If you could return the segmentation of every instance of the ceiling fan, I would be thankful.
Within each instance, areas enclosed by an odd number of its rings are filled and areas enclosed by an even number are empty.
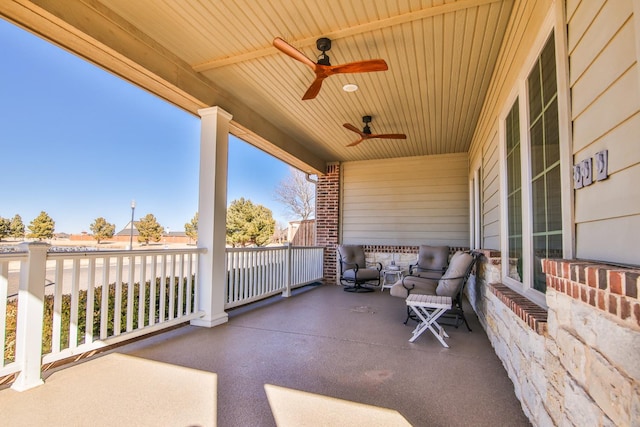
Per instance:
[[[370,129],[369,124],[372,120],[372,116],[363,116],[362,119],[365,125],[361,132],[358,128],[346,122],[343,126],[347,129],[352,131],[360,135],[360,139],[354,142],[347,145],[347,147],[355,146],[368,139],[378,138],[383,139],[406,139],[406,134],[372,134]]]
[[[291,57],[310,67],[314,71],[316,75],[315,79],[304,95],[302,99],[306,100],[315,98],[319,92],[324,79],[334,74],[345,73],[358,73],[378,71],[384,71],[388,69],[386,62],[382,59],[366,60],[333,66],[330,64],[329,57],[326,52],[331,49],[331,40],[327,38],[321,38],[316,41],[316,46],[322,53],[319,55],[317,63],[313,61],[297,49],[288,43],[280,37],[276,37],[273,41],[274,47]]]

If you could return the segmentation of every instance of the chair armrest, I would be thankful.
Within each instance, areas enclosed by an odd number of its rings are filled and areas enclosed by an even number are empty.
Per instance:
[[[444,274],[445,273],[447,268],[445,267],[441,269],[432,269],[424,267],[421,267],[419,264],[415,263],[417,264],[412,264],[411,263],[409,272],[411,276],[415,273],[426,272],[431,272],[435,273]]]
[[[357,263],[353,263],[344,261],[341,259],[340,258],[340,263],[341,273],[346,270],[352,269],[356,272],[358,271],[359,267]],[[344,267],[346,266],[347,268]]]
[[[376,262],[374,263],[367,263],[367,268],[372,267],[372,268],[376,268],[379,271],[383,270],[382,269],[382,264],[380,262]]]

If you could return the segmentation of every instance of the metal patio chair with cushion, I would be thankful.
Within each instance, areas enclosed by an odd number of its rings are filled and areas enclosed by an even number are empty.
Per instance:
[[[337,250],[339,262],[340,278],[340,283],[345,286],[344,291],[351,292],[372,292],[374,289],[363,285],[367,284],[376,286],[380,286],[381,278],[380,273],[383,267],[379,262],[372,266],[367,265],[363,246],[359,245],[340,245]]]
[[[449,246],[440,246],[420,245],[416,263],[409,265],[409,275],[428,278],[439,279],[445,272],[449,263],[449,254],[450,250]]]
[[[405,276],[402,280],[395,283],[390,289],[390,295],[406,299],[411,294],[434,295],[451,297],[452,301],[452,308],[446,312],[443,317],[454,318],[454,326],[457,328],[461,322],[464,322],[470,332],[471,330],[463,311],[462,302],[464,288],[476,262],[479,257],[479,253],[475,252],[466,252],[458,251],[453,255],[445,272],[439,279],[411,275]],[[410,310],[408,310],[408,314],[405,325],[410,317]]]

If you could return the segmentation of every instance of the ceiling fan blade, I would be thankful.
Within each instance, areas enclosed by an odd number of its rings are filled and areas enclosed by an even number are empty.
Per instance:
[[[331,71],[331,74],[344,73],[360,73],[365,72],[384,71],[388,70],[388,66],[384,59],[375,59],[373,60],[368,60],[349,63],[330,67]]]
[[[390,139],[405,139],[407,138],[405,134],[379,134],[377,135],[371,135],[370,138]]]
[[[346,146],[346,147],[350,147],[355,146],[359,144],[365,140],[366,138],[363,137],[358,140],[354,142],[347,145]]]
[[[307,100],[315,98],[318,94],[321,88],[323,80],[324,80],[325,76],[317,76],[316,78],[306,92],[303,97],[302,100]]]
[[[354,126],[348,123],[346,123],[342,125],[347,129],[352,131],[358,134],[363,137],[364,135],[362,131]]]
[[[276,37],[273,41],[273,46],[277,48],[278,50],[310,67],[315,72],[317,64],[297,49],[288,43],[280,37]]]

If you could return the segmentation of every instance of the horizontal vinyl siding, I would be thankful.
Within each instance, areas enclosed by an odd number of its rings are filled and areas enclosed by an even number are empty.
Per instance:
[[[530,54],[532,46],[551,4],[549,0],[514,1],[514,10],[497,64],[470,149],[470,164],[481,162],[483,173],[481,194],[482,198],[482,248],[501,250],[500,240],[500,184],[499,139],[498,134],[499,116],[514,100],[510,98],[511,92],[517,87],[519,77]]]
[[[468,159],[466,153],[456,154],[367,161],[347,162],[342,165],[342,187],[341,230],[343,243],[389,245],[446,244],[452,246],[469,246],[469,216]]]
[[[599,150],[608,150],[609,178],[575,191],[576,255],[579,258],[627,264],[640,265],[640,253],[637,246],[640,233],[640,146],[638,138],[640,134],[640,90],[635,42],[636,26],[640,25],[640,16],[634,16],[631,0],[594,0],[589,2],[581,2],[569,11],[568,24],[573,130],[573,146],[574,162],[593,157]]]
[[[482,165],[483,175],[482,183],[483,187],[481,191],[482,197],[482,209],[483,239],[482,248],[500,250],[500,191],[499,168],[499,151],[497,148],[498,135],[494,133],[490,143],[484,147],[486,151],[483,154],[483,161]]]

